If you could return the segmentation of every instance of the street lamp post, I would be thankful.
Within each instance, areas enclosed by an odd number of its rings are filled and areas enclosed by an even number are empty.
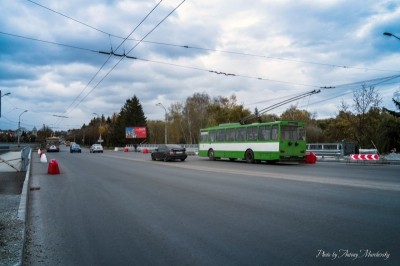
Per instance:
[[[1,116],[1,99],[4,95],[5,96],[12,94],[10,93],[9,92],[2,95],[1,93],[1,89],[0,91],[0,118]]]
[[[20,127],[20,118],[22,115],[23,114],[26,112],[28,112],[28,110],[24,110],[19,116],[18,127],[18,131],[17,135],[18,139],[18,147],[20,147],[20,134],[21,136]]]
[[[396,38],[399,40],[400,40],[400,38],[397,36],[389,32],[384,32],[383,35]]]
[[[162,103],[157,103],[156,106],[159,106],[163,108],[165,112],[165,144],[167,144],[167,125],[168,117],[166,108],[164,107]]]

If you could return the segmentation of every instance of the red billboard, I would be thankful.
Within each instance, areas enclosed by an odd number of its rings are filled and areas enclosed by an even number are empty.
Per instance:
[[[126,127],[125,130],[126,139],[143,139],[147,138],[147,136],[146,127]]]

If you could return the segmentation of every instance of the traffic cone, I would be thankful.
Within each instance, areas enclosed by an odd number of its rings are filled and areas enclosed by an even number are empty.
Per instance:
[[[41,152],[40,162],[43,163],[47,163],[47,159],[46,154],[42,153]]]
[[[60,172],[58,164],[56,160],[55,159],[51,159],[53,160],[50,160],[48,167],[48,174],[56,175],[61,173]]]

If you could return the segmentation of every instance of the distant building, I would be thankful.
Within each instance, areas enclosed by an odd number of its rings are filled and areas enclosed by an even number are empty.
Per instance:
[[[37,137],[37,131],[36,127],[33,127],[32,132],[31,131],[32,135],[33,135]]]

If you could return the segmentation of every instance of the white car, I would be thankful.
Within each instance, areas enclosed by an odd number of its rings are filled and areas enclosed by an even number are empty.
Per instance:
[[[90,153],[103,153],[103,148],[101,144],[93,144],[90,148]]]

